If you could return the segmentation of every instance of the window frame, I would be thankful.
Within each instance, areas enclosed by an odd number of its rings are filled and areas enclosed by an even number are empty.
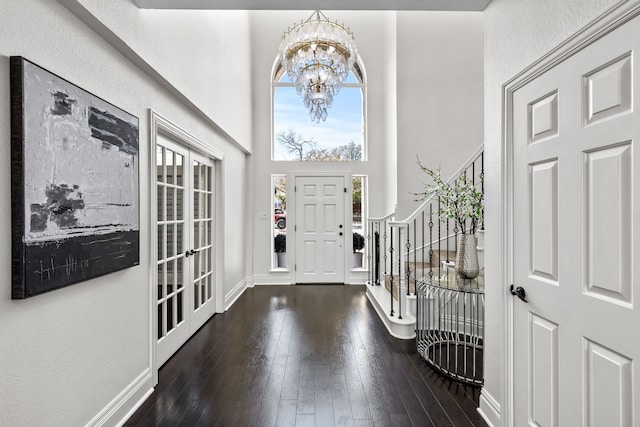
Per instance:
[[[359,56],[358,55],[350,72],[359,83],[343,83],[342,88],[361,88],[362,112],[361,124],[362,146],[362,158],[358,161],[368,161],[367,128],[367,88],[365,71]],[[275,147],[275,123],[274,119],[275,113],[275,99],[276,89],[280,87],[295,87],[293,83],[289,81],[279,81],[285,76],[285,71],[277,57],[274,63],[271,81],[271,161],[282,162],[286,162],[305,163],[298,160],[274,159]],[[311,161],[308,163],[321,163],[316,161]],[[300,105],[303,106],[301,98]]]

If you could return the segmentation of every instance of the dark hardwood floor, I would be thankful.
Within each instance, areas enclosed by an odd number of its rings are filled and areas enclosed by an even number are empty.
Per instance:
[[[365,296],[365,286],[300,285],[296,286],[257,286],[246,291],[226,313],[214,315],[161,369],[156,390],[125,425],[140,426],[454,426],[485,426],[476,410],[480,389],[458,384],[433,371],[416,352],[414,340],[404,341],[390,337]]]

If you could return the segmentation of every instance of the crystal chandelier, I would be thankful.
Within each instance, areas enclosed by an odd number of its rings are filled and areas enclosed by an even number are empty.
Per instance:
[[[357,53],[353,35],[350,30],[335,22],[331,22],[317,9],[307,20],[295,25],[284,34],[279,50],[280,61],[292,82],[295,86],[299,95],[303,98],[305,107],[309,109],[309,113],[311,120],[316,122],[325,121],[327,117],[327,109],[331,107],[334,97],[340,90],[354,63]]]

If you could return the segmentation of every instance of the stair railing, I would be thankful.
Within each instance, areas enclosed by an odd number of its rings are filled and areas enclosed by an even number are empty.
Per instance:
[[[391,213],[380,218],[369,218],[367,229],[367,245],[368,285],[378,286],[386,282],[391,295],[388,315],[402,317],[407,304],[406,296],[415,298],[419,282],[427,280],[433,283],[444,283],[452,273],[457,247],[457,237],[460,232],[455,221],[439,217],[440,203],[437,198],[432,197],[425,200],[410,216],[400,222],[395,219],[395,213]],[[449,183],[464,173],[480,191],[484,192],[484,157],[483,146],[480,146],[455,174],[450,178]],[[479,229],[485,228],[483,223]]]
[[[396,248],[402,248],[405,261],[401,266],[399,275],[406,284],[406,295],[416,295],[416,284],[421,280],[427,280],[441,282],[447,277],[448,269],[453,267],[453,263],[457,249],[457,237],[460,232],[455,221],[445,218],[440,218],[440,202],[437,197],[429,197],[414,212],[405,219],[400,221],[393,221],[392,226],[395,234],[401,233],[404,237],[402,244],[397,244]],[[447,182],[452,182],[461,175],[465,175],[477,189],[484,193],[484,151],[481,145],[454,175]],[[484,224],[480,224],[480,230],[484,230]]]
[[[374,286],[379,286],[384,280],[389,270],[389,264],[390,224],[395,219],[395,213],[391,213],[379,218],[369,218],[367,222],[367,245],[369,249],[367,254],[368,274],[367,284]]]
[[[403,306],[410,302],[415,303],[416,327],[416,344],[421,355],[435,368],[451,377],[469,384],[478,385],[483,382],[481,357],[483,342],[484,297],[483,289],[478,289],[480,280],[469,281],[460,288],[454,269],[458,234],[462,232],[454,220],[440,217],[441,204],[436,196],[427,199],[410,215],[404,220],[390,222],[390,235],[394,235],[389,250],[392,263],[392,296],[394,285],[398,291],[398,317],[403,315]],[[484,154],[482,145],[476,151],[451,178],[449,183],[464,174],[480,192],[484,193]],[[484,230],[483,222],[478,229]],[[391,301],[393,313],[394,297]],[[397,281],[393,279],[397,271]]]

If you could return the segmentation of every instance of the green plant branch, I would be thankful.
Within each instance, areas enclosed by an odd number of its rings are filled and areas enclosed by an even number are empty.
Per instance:
[[[483,207],[484,201],[484,194],[476,188],[468,178],[465,172],[450,182],[446,182],[442,179],[440,170],[433,170],[426,167],[421,163],[419,158],[416,155],[418,164],[421,169],[433,182],[433,184],[425,184],[425,191],[421,193],[411,193],[420,198],[415,201],[424,200],[433,197],[438,199],[439,205],[438,213],[442,221],[444,218],[453,219],[460,232],[474,234],[477,230],[478,226],[482,223],[484,211]]]

